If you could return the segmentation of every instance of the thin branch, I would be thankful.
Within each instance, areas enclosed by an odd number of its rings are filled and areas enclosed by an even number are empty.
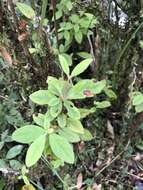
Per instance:
[[[56,36],[57,43],[57,47],[59,50],[59,43],[58,30],[57,23],[58,25],[56,18],[56,0],[51,0],[51,2],[53,9],[54,23],[55,32]]]
[[[17,176],[20,175],[20,172],[19,172],[15,170],[13,170],[9,168],[0,168],[0,173],[1,171],[4,176],[13,175]]]
[[[110,163],[103,167],[100,171],[95,174],[95,177],[99,176],[102,172],[106,169],[114,162],[126,151],[130,143],[130,138],[129,140],[123,151],[122,151],[113,159],[112,159]]]

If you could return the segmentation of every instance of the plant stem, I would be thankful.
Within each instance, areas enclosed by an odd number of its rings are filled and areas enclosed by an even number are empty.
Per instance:
[[[49,170],[50,168],[62,183],[64,186],[65,184],[65,183],[61,177],[55,169],[53,168],[52,167],[48,160],[44,157],[46,156],[42,156],[42,159],[45,164],[49,167]]]
[[[38,188],[40,190],[45,190],[43,188],[38,185],[32,180],[31,179],[29,180],[31,183],[32,184]]]
[[[56,14],[56,0],[51,0],[51,2],[53,9],[54,25],[55,31],[57,43],[57,48],[59,51],[59,44],[58,31],[57,25]]]
[[[43,0],[42,7],[41,18],[39,31],[41,35],[43,23],[46,13],[47,6],[48,2],[47,0]]]
[[[141,28],[143,26],[143,22],[141,22],[139,26],[137,28],[133,33],[129,39],[126,43],[124,47],[122,49],[115,63],[114,70],[113,80],[116,85],[116,78],[117,72],[116,71],[121,60],[121,59],[128,48],[130,44],[135,37],[137,33]]]

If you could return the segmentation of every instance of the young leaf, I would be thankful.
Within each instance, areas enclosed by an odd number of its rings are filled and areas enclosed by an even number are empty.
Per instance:
[[[91,63],[92,61],[92,59],[90,58],[88,59],[86,59],[78,64],[74,69],[71,74],[71,77],[77,76],[78,75],[85,71]]]
[[[77,42],[77,43],[81,44],[83,36],[81,30],[77,31],[79,32],[75,32],[75,38]]]
[[[43,127],[46,129],[48,129],[50,126],[50,122],[54,119],[51,115],[49,109],[44,116],[44,123]]]
[[[69,76],[69,63],[68,65],[67,60],[63,55],[59,55],[59,58],[60,64],[62,68],[62,69],[67,76]]]
[[[21,145],[17,145],[13,147],[7,152],[6,159],[11,159],[19,155],[21,152],[23,148],[23,146]]]
[[[52,96],[49,92],[48,90],[41,90],[37,91],[33,93],[30,95],[30,99],[35,103],[40,105],[44,105],[49,103],[49,101],[52,97]]]
[[[53,105],[50,109],[50,113],[53,118],[55,118],[61,113],[62,109],[62,104],[61,101],[58,105],[54,106]]]
[[[30,19],[33,19],[35,17],[35,13],[31,6],[28,5],[24,3],[17,2],[16,5],[17,7],[24,16]]]
[[[34,165],[40,158],[41,157],[44,150],[46,139],[46,135],[43,135],[41,136],[32,143],[28,149],[26,156],[26,160],[25,160],[27,167],[30,167]]]
[[[44,134],[45,132],[45,130],[40,127],[33,125],[26,125],[26,126],[16,129],[12,135],[12,139],[15,141],[22,143],[28,144],[32,142],[40,136]]]
[[[69,163],[73,164],[74,162],[74,154],[72,145],[67,141],[67,139],[59,135],[55,134],[50,134],[49,136],[49,140],[50,146],[53,152],[57,157],[66,162]]]
[[[67,121],[67,127],[72,131],[80,134],[84,134],[84,129],[80,121],[75,119],[68,118]]]
[[[64,129],[59,131],[60,136],[62,136],[68,140],[68,142],[73,143],[79,142],[80,140],[80,139],[79,135],[75,133],[68,128],[64,128]]]
[[[67,118],[65,114],[63,113],[62,113],[58,116],[57,120],[58,124],[61,128],[64,128],[66,126],[66,122]]]

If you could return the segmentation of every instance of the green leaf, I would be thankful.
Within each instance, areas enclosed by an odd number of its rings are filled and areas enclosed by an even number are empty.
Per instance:
[[[29,48],[30,55],[31,54],[38,53],[38,49],[34,48]]]
[[[67,127],[72,131],[80,134],[84,134],[84,129],[80,121],[81,120],[79,120],[68,118],[67,121]]]
[[[72,56],[65,53],[62,53],[62,56],[66,59],[69,66],[73,65],[72,64]]]
[[[48,105],[51,106],[55,106],[59,104],[61,100],[59,99],[61,98],[57,98],[57,97],[53,95],[53,97],[52,95],[50,100],[49,98],[49,102]]]
[[[61,81],[59,78],[59,80],[54,77],[48,76],[47,82],[48,84],[48,91],[51,91],[49,92],[57,96],[61,96],[62,94],[63,89],[65,85],[65,80],[64,82],[61,78]]]
[[[4,141],[0,141],[0,151],[4,146],[5,142]]]
[[[141,94],[139,95],[137,95],[133,97],[133,105],[135,106],[143,103],[143,95]]]
[[[0,180],[0,190],[4,190],[4,188],[6,184],[5,180],[3,178],[1,179]]]
[[[26,126],[16,129],[12,135],[12,139],[15,141],[22,143],[28,144],[32,142],[40,136],[44,134],[45,132],[45,130],[40,127],[33,125],[26,125]]]
[[[73,143],[79,142],[80,140],[80,139],[79,135],[75,133],[68,128],[64,128],[64,129],[59,131],[60,136],[62,136],[68,140],[68,142]]]
[[[66,162],[69,163],[73,164],[74,162],[74,156],[73,147],[67,140],[67,139],[59,135],[55,134],[50,134],[49,136],[49,140],[50,146],[53,152],[57,157]]]
[[[72,10],[73,6],[71,1],[68,1],[66,4],[67,9],[70,11]]]
[[[86,117],[91,113],[89,109],[80,108],[80,110],[79,108],[81,118],[85,118]]]
[[[86,98],[86,96],[84,92],[87,91],[91,91],[92,94],[93,89],[94,91],[95,85],[93,81],[88,79],[85,79],[80,81],[69,90],[67,98],[70,99],[81,99]]]
[[[85,141],[89,141],[93,139],[93,137],[89,130],[85,129],[84,130],[84,134],[80,135],[81,140]]]
[[[80,52],[76,54],[85,59],[92,58],[92,55],[90,53],[84,52]]]
[[[43,135],[41,136],[32,143],[28,149],[26,156],[26,160],[25,160],[27,167],[30,167],[34,165],[40,158],[41,157],[44,150],[46,139],[46,135]]]
[[[11,159],[19,155],[21,152],[23,148],[23,146],[21,145],[17,145],[13,147],[7,152],[6,159]]]
[[[140,104],[136,106],[135,107],[136,112],[139,113],[143,111],[143,103],[141,104]]]
[[[62,103],[61,101],[58,105],[54,106],[53,105],[50,109],[50,112],[51,116],[55,118],[61,113],[62,109]]]
[[[64,22],[63,25],[63,30],[71,30],[73,28],[73,24],[70,22]]]
[[[68,42],[70,39],[70,32],[66,30],[64,33],[64,37]]]
[[[69,18],[73,23],[77,23],[78,22],[80,18],[79,15],[75,14],[72,14]]]
[[[28,5],[24,3],[17,2],[16,5],[17,7],[24,16],[30,19],[33,19],[35,17],[35,13],[31,6]]]
[[[67,113],[69,117],[76,119],[80,119],[80,113],[78,109],[78,107],[77,109],[71,101],[64,101],[64,105],[66,108],[68,112]]]
[[[44,125],[43,125],[45,129],[48,129],[50,126],[50,122],[55,118],[53,117],[52,117],[49,110],[48,110],[45,115],[44,118]]]
[[[111,106],[111,103],[108,101],[104,101],[100,102],[94,102],[96,106],[96,108],[100,108],[101,109],[106,108]]]
[[[56,20],[62,17],[62,11],[60,10],[59,9],[56,13]],[[54,19],[55,18],[51,19],[54,20]]]
[[[61,128],[64,128],[66,125],[67,116],[63,113],[62,113],[58,116],[57,120],[58,124]]]
[[[81,30],[78,30],[78,32],[75,32],[75,38],[77,42],[77,43],[81,44],[83,36]]]
[[[49,103],[49,102],[52,97],[52,96],[49,92],[48,90],[41,90],[37,91],[33,93],[30,95],[30,99],[35,103],[40,105],[44,105]]]
[[[37,117],[34,113],[33,118],[34,122],[38,125],[43,127],[44,125],[44,119],[45,115],[40,113],[38,113]]]
[[[11,168],[15,170],[20,170],[22,167],[22,165],[19,161],[15,160],[10,160],[9,163]]]
[[[5,160],[4,159],[0,159],[0,168],[4,168],[4,169],[8,168],[8,166]]]
[[[98,94],[102,92],[102,91],[106,86],[106,80],[102,80],[97,82],[94,84],[94,87],[92,91],[94,94]]]
[[[91,63],[92,61],[92,59],[90,58],[88,59],[87,59],[79,63],[74,69],[71,74],[71,77],[73,77],[78,75],[85,71]]]
[[[107,96],[112,99],[116,99],[117,97],[117,96],[113,90],[105,88],[104,91]]]
[[[69,66],[66,58],[61,54],[60,56],[59,54],[59,58],[60,64],[62,68],[62,69],[67,76],[69,76]]]
[[[79,29],[80,31],[79,24],[75,24],[74,27],[75,34],[76,33],[78,33]]]

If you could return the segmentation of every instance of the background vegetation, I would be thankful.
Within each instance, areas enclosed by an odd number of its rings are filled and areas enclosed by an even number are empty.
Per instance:
[[[142,123],[143,119],[143,97],[142,93],[143,77],[143,63],[142,58],[143,50],[143,5],[142,0],[132,1],[134,0],[79,0],[75,1],[71,0],[26,0],[22,1],[12,0],[4,0],[0,2],[0,131],[1,135],[0,146],[0,189],[10,190],[21,189],[36,190],[81,189],[89,190],[112,189],[126,190],[136,189],[143,190],[143,127]],[[92,140],[88,142],[83,142],[82,140],[74,145],[75,161],[73,165],[67,164],[59,167],[55,164],[52,168],[47,164],[47,160],[40,159],[36,165],[27,169],[23,167],[26,153],[28,147],[22,144],[14,142],[10,135],[18,128],[28,124],[32,123],[32,115],[44,111],[44,108],[35,105],[29,98],[30,94],[41,89],[47,89],[47,77],[52,76],[58,78],[62,75],[66,79],[61,68],[58,56],[60,54],[65,58],[72,71],[81,60],[92,58],[93,60],[88,68],[74,80],[74,83],[87,79],[94,79],[98,81],[106,80],[108,89],[107,95],[111,106],[98,109],[92,114],[87,116],[82,122],[92,135]],[[77,100],[74,102],[78,108],[82,107],[90,109],[94,105],[94,101],[101,101],[105,99],[105,94],[101,92],[98,96],[83,100]],[[28,179],[32,185],[23,186]]]

